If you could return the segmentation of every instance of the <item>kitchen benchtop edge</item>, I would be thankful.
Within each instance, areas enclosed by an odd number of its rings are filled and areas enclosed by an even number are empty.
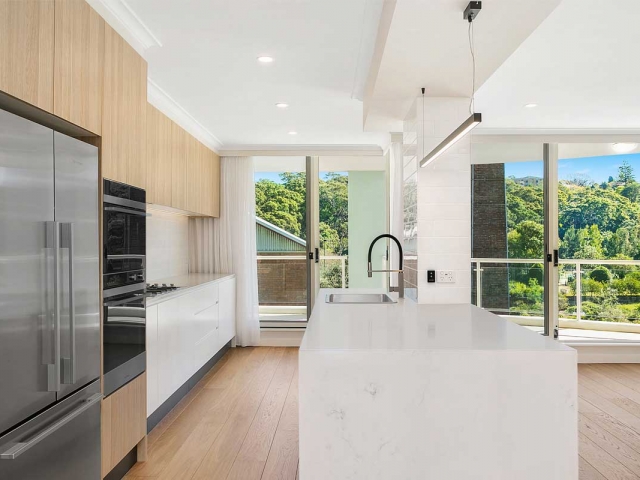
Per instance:
[[[155,297],[148,297],[146,300],[146,308],[174,299],[208,285],[221,282],[235,278],[235,274],[212,274],[192,273],[190,274],[182,275],[164,278],[151,281],[149,283],[168,284],[174,284],[182,288],[173,292],[162,294]]]

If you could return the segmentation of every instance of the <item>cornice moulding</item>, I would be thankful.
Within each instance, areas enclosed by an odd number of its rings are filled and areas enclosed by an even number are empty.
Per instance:
[[[192,135],[205,145],[219,154],[222,147],[222,142],[199,122],[190,114],[166,92],[148,77],[147,94],[148,102],[166,115]]]

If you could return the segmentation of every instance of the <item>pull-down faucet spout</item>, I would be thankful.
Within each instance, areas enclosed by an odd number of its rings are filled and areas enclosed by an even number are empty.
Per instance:
[[[390,287],[390,292],[399,292],[399,298],[404,298],[404,289],[403,266],[403,249],[398,239],[394,236],[390,234],[382,234],[375,238],[370,245],[368,252],[368,277],[371,278],[373,272],[393,272],[398,273],[398,287]],[[396,244],[399,251],[399,268],[396,270],[388,269],[390,270],[372,270],[372,262],[371,260],[373,248],[376,242],[383,238],[391,238]]]

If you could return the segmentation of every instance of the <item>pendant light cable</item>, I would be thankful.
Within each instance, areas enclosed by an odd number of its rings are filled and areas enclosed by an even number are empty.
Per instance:
[[[472,89],[469,106],[469,113],[471,114],[475,113],[475,91],[476,69],[476,64],[474,42],[473,21],[469,20],[468,34],[469,42],[469,46],[472,59]]]
[[[424,143],[425,145],[424,138],[424,121],[425,93],[426,88],[425,90],[424,86],[421,90],[422,92],[422,157],[424,158],[425,153],[424,152]]]

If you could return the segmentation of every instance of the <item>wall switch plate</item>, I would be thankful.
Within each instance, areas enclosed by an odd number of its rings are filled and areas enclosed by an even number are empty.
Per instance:
[[[427,273],[427,282],[430,283],[435,283],[436,281],[436,271],[434,270],[428,270]]]
[[[438,271],[437,272],[437,282],[440,283],[455,283],[455,276],[453,271],[440,270]]]

